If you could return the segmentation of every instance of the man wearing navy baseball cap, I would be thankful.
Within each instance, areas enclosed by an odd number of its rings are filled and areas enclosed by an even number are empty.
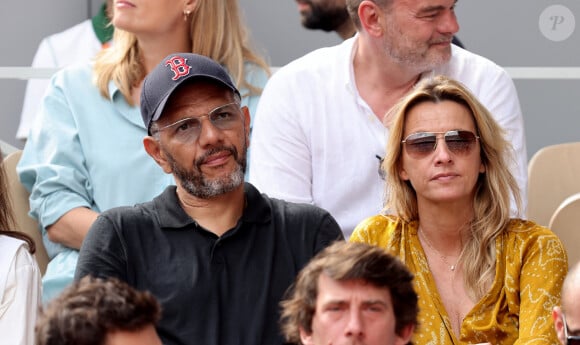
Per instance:
[[[103,212],[91,228],[82,246],[75,279],[90,275],[101,277],[116,277],[141,290],[149,290],[161,302],[163,313],[158,326],[158,332],[164,344],[284,344],[278,325],[280,300],[300,269],[318,252],[332,242],[343,238],[337,223],[326,211],[311,205],[290,203],[270,198],[260,193],[250,184],[244,182],[247,149],[249,144],[249,110],[240,106],[240,95],[226,71],[217,63],[200,55],[180,53],[168,56],[146,77],[142,86],[141,103],[142,116],[149,135],[143,139],[145,150],[166,172],[174,176],[176,183],[150,202]]]

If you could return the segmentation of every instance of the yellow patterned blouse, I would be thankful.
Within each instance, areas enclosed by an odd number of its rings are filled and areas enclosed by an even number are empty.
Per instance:
[[[417,345],[438,344],[474,344],[488,342],[494,345],[505,344],[559,344],[554,328],[551,316],[552,307],[560,303],[560,291],[568,268],[566,252],[559,238],[548,229],[532,222],[516,219],[511,220],[508,230],[496,240],[496,275],[490,290],[472,309],[463,320],[459,340],[453,332],[450,321],[442,303],[417,234],[417,221],[406,223],[397,217],[377,215],[369,218],[360,223],[350,237],[350,242],[361,242],[379,246],[384,248],[401,259],[415,275],[414,285],[419,297],[419,326],[412,341]],[[401,233],[399,241],[391,235],[397,231]]]

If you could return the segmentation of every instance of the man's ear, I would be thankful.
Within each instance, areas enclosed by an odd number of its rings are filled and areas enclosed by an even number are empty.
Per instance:
[[[161,150],[159,141],[151,136],[146,136],[143,140],[143,144],[146,152],[150,155],[163,170],[165,173],[170,174],[172,173],[171,165],[167,161],[164,152]]]
[[[361,25],[362,31],[366,32],[370,35],[374,37],[379,37],[383,35],[384,28],[382,24],[384,15],[384,11],[373,1],[364,0],[360,4],[358,8],[358,14]]]
[[[562,311],[560,307],[556,306],[555,308],[554,306],[552,313],[552,317],[556,333],[561,343],[564,344],[566,343],[566,340],[564,336],[565,335],[564,330],[565,325],[562,318]]]
[[[411,340],[415,328],[415,324],[408,324],[401,330],[400,334],[397,334],[395,345],[404,345],[408,344]]]
[[[307,333],[301,326],[299,329],[300,334],[301,342],[303,345],[311,345],[315,344],[313,342],[312,333]]]

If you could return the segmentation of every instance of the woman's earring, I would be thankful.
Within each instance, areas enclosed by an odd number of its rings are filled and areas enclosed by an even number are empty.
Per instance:
[[[184,17],[184,21],[187,21],[189,16],[191,13],[191,11],[189,10],[184,10],[183,13]]]

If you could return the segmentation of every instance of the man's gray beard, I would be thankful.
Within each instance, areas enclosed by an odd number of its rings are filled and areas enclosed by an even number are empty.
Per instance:
[[[440,55],[436,56],[428,56],[429,50],[425,51],[425,54],[418,53],[412,49],[412,43],[407,36],[400,34],[397,30],[395,24],[388,22],[388,32],[392,35],[398,35],[403,38],[404,45],[395,45],[392,41],[386,40],[383,43],[383,49],[387,55],[399,64],[406,66],[417,72],[418,74],[433,70],[435,68],[439,67],[449,61],[451,53],[447,56]]]
[[[222,178],[209,181],[203,178],[199,181],[202,183],[197,183],[192,180],[181,180],[182,187],[191,195],[201,199],[207,199],[233,191],[244,182],[244,172],[240,165],[237,165],[236,169],[227,176]]]
[[[228,148],[224,147],[214,148],[209,151],[196,161],[195,167],[196,171],[188,171],[184,168],[178,165],[173,156],[166,152],[167,158],[172,168],[173,173],[178,179],[182,187],[192,196],[202,199],[207,199],[227,193],[234,190],[244,183],[244,179],[246,166],[246,158],[247,146],[245,142],[242,149],[243,153],[240,158],[235,147]],[[200,168],[202,161],[208,156],[224,150],[229,151],[232,155],[237,163],[236,169],[226,176],[210,180],[206,179]]]

